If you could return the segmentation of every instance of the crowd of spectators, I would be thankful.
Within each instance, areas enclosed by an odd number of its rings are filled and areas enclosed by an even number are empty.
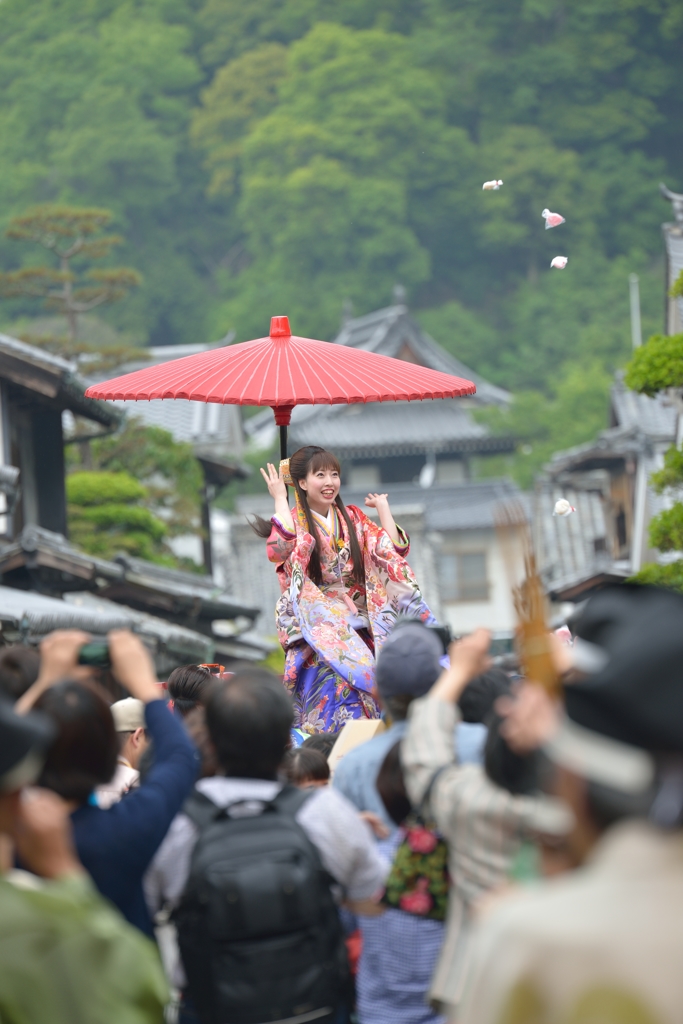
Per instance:
[[[0,1020],[5,1024],[267,1024],[351,1024],[512,1024],[670,1022],[680,1020],[679,964],[683,948],[679,906],[683,890],[683,597],[666,591],[626,585],[600,592],[579,611],[553,656],[563,684],[556,694],[512,671],[492,667],[485,628],[444,649],[438,633],[415,621],[399,621],[377,659],[377,687],[386,727],[338,760],[329,758],[337,736],[317,733],[293,748],[291,700],[276,675],[249,666],[216,677],[204,666],[183,666],[162,687],[145,646],[126,630],[108,635],[111,682],[77,660],[88,636],[75,630],[50,634],[37,650],[18,645],[0,650]]]

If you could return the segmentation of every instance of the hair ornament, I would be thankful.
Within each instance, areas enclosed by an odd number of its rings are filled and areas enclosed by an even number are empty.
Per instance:
[[[280,475],[287,486],[294,486],[294,482],[291,476],[290,469],[290,459],[285,459],[280,461],[279,466]]]

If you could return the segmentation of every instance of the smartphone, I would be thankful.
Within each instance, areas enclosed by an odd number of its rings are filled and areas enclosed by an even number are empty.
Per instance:
[[[80,649],[78,659],[78,664],[105,669],[111,666],[108,643],[105,639],[102,641],[93,641],[86,644]]]

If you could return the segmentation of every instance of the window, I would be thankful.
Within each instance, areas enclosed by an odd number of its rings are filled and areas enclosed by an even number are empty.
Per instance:
[[[486,551],[470,552],[455,552],[446,550],[441,553],[439,561],[439,575],[442,600],[446,602],[463,601],[488,601],[489,592]]]
[[[465,470],[465,463],[459,459],[439,459],[436,464],[436,481],[439,483],[455,483],[463,481],[466,477]]]
[[[380,475],[378,466],[369,464],[359,465],[351,466],[348,473],[348,485],[350,489],[359,490],[373,489],[380,485]]]

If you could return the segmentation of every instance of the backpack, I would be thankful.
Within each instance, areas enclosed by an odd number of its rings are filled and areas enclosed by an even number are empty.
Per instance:
[[[418,809],[412,809],[407,795],[400,759],[400,739],[387,753],[378,773],[376,785],[388,814],[400,828],[400,839],[385,886],[382,902],[388,906],[410,914],[443,922],[446,918],[450,883],[448,868],[448,848],[426,810],[434,784],[444,769],[439,769],[432,777]]]
[[[175,914],[179,946],[190,993],[203,1024],[258,1024],[295,1018],[311,1022],[330,1013],[342,999],[348,982],[348,963],[338,911],[330,888],[333,881],[323,867],[318,851],[294,817],[310,794],[287,785],[257,815],[229,817],[230,807],[222,809],[196,790],[182,808],[199,829],[186,887]]]

